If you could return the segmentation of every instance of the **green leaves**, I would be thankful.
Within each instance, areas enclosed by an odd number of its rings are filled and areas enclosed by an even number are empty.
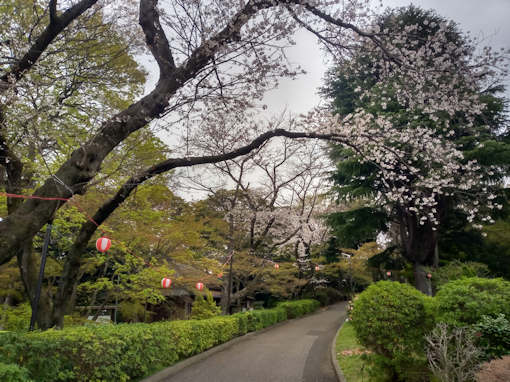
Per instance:
[[[327,217],[328,224],[332,227],[333,232],[341,246],[352,248],[356,248],[365,242],[374,241],[377,235],[380,231],[386,231],[388,217],[386,213],[380,209],[372,207],[359,207],[359,208],[331,214]]]
[[[438,315],[438,321],[455,324],[459,326],[476,324],[480,320],[483,315],[490,315],[494,316],[501,313],[510,318],[510,282],[502,279],[487,279],[475,277],[470,277],[452,281],[444,285],[439,291],[435,297],[437,303]]]
[[[427,374],[426,363],[423,351],[425,342],[424,336],[432,327],[433,321],[429,313],[428,304],[432,300],[408,284],[386,281],[380,281],[368,287],[355,301],[351,317],[353,325],[360,343],[380,356],[380,364],[391,370],[398,373],[402,380],[411,381]]]
[[[210,291],[206,291],[206,300],[203,296],[199,291],[196,295],[192,308],[191,317],[193,319],[198,319],[198,320],[211,318],[217,316],[221,313],[221,307],[217,306],[214,300]]]
[[[484,315],[478,323],[473,327],[480,335],[479,344],[483,350],[487,359],[500,358],[510,353],[510,323],[503,313],[493,317]]]

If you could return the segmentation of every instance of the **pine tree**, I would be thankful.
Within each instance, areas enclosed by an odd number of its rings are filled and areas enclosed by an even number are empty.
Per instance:
[[[221,307],[217,306],[214,300],[210,291],[206,291],[206,300],[201,293],[197,293],[192,308],[191,319],[205,319],[213,317],[219,315],[221,312]]]
[[[326,260],[326,263],[329,264],[338,262],[339,258],[339,250],[337,247],[337,240],[335,237],[331,237],[328,241],[328,245],[324,251],[324,255]]]

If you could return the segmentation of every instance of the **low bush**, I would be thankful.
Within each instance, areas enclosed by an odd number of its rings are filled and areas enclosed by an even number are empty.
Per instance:
[[[436,318],[438,322],[445,322],[459,327],[464,326],[477,324],[485,314],[493,317],[501,313],[510,318],[510,282],[502,279],[490,279],[472,277],[452,281],[444,285],[440,290],[435,297],[436,313]]]
[[[150,324],[128,324],[72,327],[61,330],[50,330],[43,332],[20,333],[10,332],[0,334],[0,357],[6,364],[17,364],[20,372],[26,369],[30,374],[26,377],[39,381],[125,381],[141,378],[167,366],[245,333],[263,328],[286,319],[288,311],[309,311],[319,306],[319,301],[291,301],[283,307],[240,313],[230,316],[222,316],[199,320],[159,322]],[[0,378],[3,382],[8,378]]]
[[[356,331],[357,337],[362,345],[376,353],[375,359],[379,365],[401,380],[412,381],[419,381],[428,378],[428,372],[426,358],[424,351],[425,341],[423,336],[433,328],[433,319],[428,309],[431,299],[409,285],[396,282],[380,281],[368,287],[355,301],[351,316],[352,323]]]
[[[474,329],[479,336],[478,344],[484,354],[484,359],[489,360],[499,358],[510,354],[510,323],[506,317],[500,313],[497,317],[483,316],[480,322],[475,325]]]
[[[250,331],[257,330],[270,326],[274,324],[285,320],[288,318],[287,314],[285,310],[281,308],[274,308],[272,309],[267,309],[255,310],[246,314],[253,317],[251,327],[249,326]]]
[[[28,370],[19,366],[15,364],[5,364],[0,361],[0,381],[7,382],[30,382],[31,380],[29,376]]]
[[[15,331],[24,331],[28,330],[31,314],[31,309],[29,303],[24,303],[14,307],[7,306],[0,309],[0,325],[4,330]]]

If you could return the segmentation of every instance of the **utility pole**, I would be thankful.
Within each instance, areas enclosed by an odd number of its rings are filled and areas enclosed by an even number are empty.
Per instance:
[[[32,313],[29,330],[31,331],[35,329],[34,328],[37,316],[41,290],[43,278],[44,278],[44,273],[47,254],[51,233],[52,227],[52,220],[47,225],[43,247],[42,252],[40,268],[38,284],[37,283],[36,293],[32,309]]]

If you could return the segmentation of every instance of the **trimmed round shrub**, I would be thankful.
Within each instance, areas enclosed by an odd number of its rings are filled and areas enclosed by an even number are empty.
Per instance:
[[[484,315],[495,317],[499,314],[503,314],[507,317],[510,317],[510,282],[500,279],[490,279],[471,277],[452,281],[444,285],[437,294],[435,298],[438,322],[446,322],[458,326],[474,325],[480,321]]]
[[[378,366],[390,370],[390,373],[402,380],[411,381],[425,380],[428,373],[424,351],[425,343],[424,336],[433,326],[433,319],[429,312],[428,306],[432,299],[409,285],[388,281],[380,281],[368,287],[354,302],[351,319],[360,343],[377,354]]]

